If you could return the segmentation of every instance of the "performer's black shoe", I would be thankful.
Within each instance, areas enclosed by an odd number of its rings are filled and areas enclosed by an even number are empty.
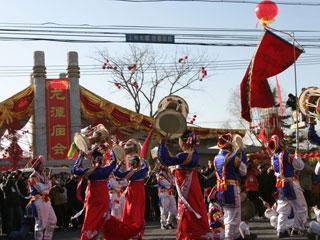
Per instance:
[[[277,235],[279,239],[284,238],[290,237],[289,233],[287,232],[289,231],[284,231],[286,232],[281,232],[277,234]]]
[[[166,227],[169,229],[174,229],[175,228],[172,224],[168,224]]]
[[[306,231],[300,230],[292,229],[290,235],[293,236],[302,236],[306,235]]]
[[[167,225],[161,225],[161,229],[163,230],[167,230],[168,229]]]
[[[252,233],[249,235],[244,235],[244,238],[241,236],[238,238],[234,240],[253,240],[258,239],[256,234],[252,234]]]

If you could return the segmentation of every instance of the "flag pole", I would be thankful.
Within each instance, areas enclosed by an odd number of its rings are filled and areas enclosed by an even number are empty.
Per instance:
[[[296,152],[300,151],[299,150],[299,114],[298,99],[297,94],[298,96],[297,83],[297,76],[296,65],[296,61],[294,61],[294,75],[295,87],[296,109],[296,118],[297,116],[296,125]],[[294,33],[293,31],[292,36],[293,40],[293,44],[294,48],[293,49],[294,59],[296,59],[295,39]]]
[[[294,43],[297,43],[297,47],[301,49],[304,53],[304,49],[302,46],[295,38],[294,32],[292,32],[292,34],[276,29],[272,28],[269,26],[268,26],[265,28],[272,30],[280,32],[285,34],[291,37],[292,39],[294,48],[293,49],[294,59],[296,59],[296,48],[295,50],[296,44]],[[295,89],[296,107],[296,109],[297,121],[299,117],[298,96],[297,98],[298,93],[297,86],[297,80],[296,65],[296,61],[294,61],[294,71]],[[298,120],[296,123],[296,152],[300,151],[299,150],[299,122]]]

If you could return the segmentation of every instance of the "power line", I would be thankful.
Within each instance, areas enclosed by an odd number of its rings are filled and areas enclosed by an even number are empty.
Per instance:
[[[5,29],[2,30],[7,30],[7,28],[17,29],[21,28],[32,29],[42,29],[46,30],[51,29],[61,29],[84,30],[110,30],[112,34],[114,30],[149,30],[175,31],[179,31],[188,32],[192,31],[201,32],[252,32],[259,33],[264,32],[264,29],[259,29],[255,28],[251,29],[245,28],[216,28],[200,27],[162,26],[138,25],[102,25],[80,24],[63,24],[52,22],[45,23],[0,23],[0,26]],[[291,32],[300,33],[298,32],[311,33],[320,32],[320,30],[302,29],[282,29],[282,31],[287,32]],[[101,33],[100,31],[97,33]]]
[[[55,42],[76,43],[94,43],[98,44],[115,43],[128,43],[124,41],[102,40],[93,40],[77,39],[73,39],[51,38],[29,37],[0,37],[0,41],[42,41]],[[209,46],[230,47],[255,47],[258,45],[254,43],[229,43],[217,42],[213,43],[205,42],[176,42],[173,44],[178,45],[190,45],[205,46]],[[303,44],[304,49],[305,48],[313,48],[317,49],[320,48],[320,44]]]
[[[190,69],[193,73],[198,71],[202,66],[206,66],[206,70],[211,72],[230,70],[238,70],[245,69],[248,65],[251,59],[235,59],[233,60],[209,61],[202,62],[198,62],[192,65]],[[11,77],[25,77],[30,76],[31,72],[32,66],[0,66],[0,78]],[[112,71],[103,70],[100,65],[80,65],[80,72],[81,76],[99,76],[112,75]],[[301,66],[305,66],[320,65],[320,56],[307,56],[298,58],[297,65]],[[57,75],[61,73],[67,71],[64,65],[46,65],[47,71],[47,75]],[[171,62],[162,62],[156,64],[168,71],[172,71],[176,69],[176,64]],[[144,71],[146,74],[150,74],[154,73],[152,69]],[[121,64],[118,66],[124,69],[128,66],[125,64]],[[30,69],[30,71],[27,70]]]
[[[202,61],[196,62],[196,65],[202,66],[203,65],[212,64],[219,65],[240,64],[247,64],[249,63],[251,59],[227,59],[225,60],[220,60]],[[308,55],[304,57],[300,57],[298,60],[299,62],[320,61],[320,54],[315,54],[311,55]],[[0,71],[4,71],[1,68],[16,68],[12,70],[7,70],[10,71],[16,71],[16,69],[27,68],[32,70],[33,66],[21,65],[0,65],[0,70]],[[86,64],[84,65],[80,65],[78,66],[82,69],[97,69],[97,68],[101,69],[101,65],[93,64]],[[66,70],[65,65],[46,65],[47,70],[53,69]],[[175,66],[175,63],[171,62],[159,62],[158,61],[157,66]],[[119,64],[120,67],[127,67],[127,64],[122,63],[124,64]]]
[[[0,40],[5,41],[48,41],[55,42],[78,43],[126,43],[125,37],[128,33],[123,30],[130,30],[130,34],[138,33],[146,33],[149,29],[157,32],[152,34],[167,34],[174,35],[176,45],[218,46],[247,47],[255,47],[260,38],[263,30],[251,29],[206,28],[169,27],[153,26],[119,26],[115,25],[107,26],[93,26],[52,24],[6,24],[2,23],[0,30]],[[296,35],[302,45],[306,48],[320,48],[320,35],[310,35],[310,33],[318,33],[320,31],[306,30],[287,30],[292,32],[297,31],[309,35]],[[286,41],[291,39],[287,36],[282,36]],[[249,33],[251,34],[243,34],[243,32]]]
[[[165,2],[197,2],[216,3],[221,3],[240,4],[258,4],[259,2],[260,1],[256,1],[240,0],[239,1],[233,0],[114,0],[112,1],[121,2],[140,3],[146,3]],[[312,2],[292,2],[277,1],[277,4],[279,5],[283,5],[302,6],[320,6],[320,3]]]
[[[255,40],[259,39],[260,35],[252,35],[252,33],[256,34],[260,34],[264,32],[264,30],[254,29],[244,29],[222,28],[199,28],[177,27],[169,27],[147,26],[139,26],[141,27],[133,26],[120,27],[115,28],[111,27],[99,27],[97,32],[96,27],[92,27],[83,29],[76,26],[71,27],[65,27],[69,30],[59,30],[64,27],[58,27],[29,26],[21,25],[23,26],[4,26],[0,24],[0,33],[3,35],[7,34],[10,35],[28,35],[51,36],[71,36],[82,37],[80,36],[99,37],[105,36],[114,37],[121,37],[128,33],[120,30],[125,30],[121,28],[125,28],[126,30],[135,31],[129,33],[136,33],[136,31],[145,31],[149,30],[164,31],[170,31],[170,34],[175,35],[180,38],[185,37],[200,37],[224,39],[229,39],[233,37],[239,38],[243,40]],[[320,31],[316,30],[305,30],[292,29],[288,30],[283,30],[284,32],[307,33],[319,33]],[[301,36],[300,34],[299,38],[305,39],[320,38],[319,36],[309,36],[311,35]],[[239,35],[239,32],[251,33],[251,35]],[[232,34],[227,35],[230,31]],[[238,33],[235,36],[234,32]]]

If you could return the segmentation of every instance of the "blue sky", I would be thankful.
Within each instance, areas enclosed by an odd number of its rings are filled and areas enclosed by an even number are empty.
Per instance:
[[[64,24],[117,25],[138,25],[161,26],[194,27],[227,28],[246,28],[255,29],[257,21],[254,10],[256,5],[250,4],[240,4],[193,2],[131,3],[101,0],[82,1],[84,0],[50,1],[31,0],[27,1],[10,0],[2,2],[0,18],[0,23],[39,23],[52,22]],[[107,50],[114,54],[122,55],[127,48],[127,43],[111,44],[81,44],[46,42],[2,42],[0,44],[0,66],[30,66],[30,74],[33,61],[33,52],[37,50],[45,51],[46,58],[46,65],[61,65],[66,64],[68,51],[78,51],[80,65],[98,64],[93,58],[96,57],[97,50]],[[197,122],[203,127],[220,127],[228,118],[230,113],[226,109],[231,90],[238,88],[246,69],[245,66],[243,69],[212,72],[208,72],[208,77],[203,83],[203,91],[193,93],[187,92],[182,95],[188,101],[191,114],[198,114]],[[295,29],[320,30],[320,21],[318,17],[320,7],[294,6],[279,5],[279,14],[272,27],[280,29]],[[181,48],[188,49],[193,53],[204,51],[208,53],[210,59],[221,61],[223,60],[248,59],[252,57],[255,48],[241,47],[213,47],[185,46]],[[106,76],[82,76],[80,84],[113,102],[124,105],[125,107],[133,109],[132,105],[121,94],[110,88],[106,81]],[[319,65],[301,66],[297,67],[298,88],[313,86],[320,86],[320,62]],[[29,85],[30,81],[29,77],[14,77],[6,78],[0,76],[1,85],[0,92],[0,102]],[[293,67],[278,76],[283,90],[283,97],[294,90],[294,78]],[[168,52],[173,50],[173,46],[161,45],[154,45],[155,50]],[[303,56],[320,55],[320,49],[307,49]],[[312,33],[319,37],[320,33]]]

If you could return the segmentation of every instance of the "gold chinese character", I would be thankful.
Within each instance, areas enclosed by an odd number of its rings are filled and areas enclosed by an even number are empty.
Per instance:
[[[66,129],[65,125],[58,124],[53,126],[53,130],[51,134],[51,136],[65,136],[66,134]]]
[[[54,150],[54,155],[63,155],[65,151],[65,150],[68,148],[60,143],[59,143],[57,144],[56,145],[52,147],[53,152]]]
[[[50,99],[54,99],[54,98],[58,100],[65,100],[65,96],[61,95],[63,91],[64,90],[58,89],[54,89],[50,90]]]
[[[64,118],[65,116],[65,110],[64,112],[65,108],[63,107],[51,107],[50,114],[51,117],[60,118]]]

